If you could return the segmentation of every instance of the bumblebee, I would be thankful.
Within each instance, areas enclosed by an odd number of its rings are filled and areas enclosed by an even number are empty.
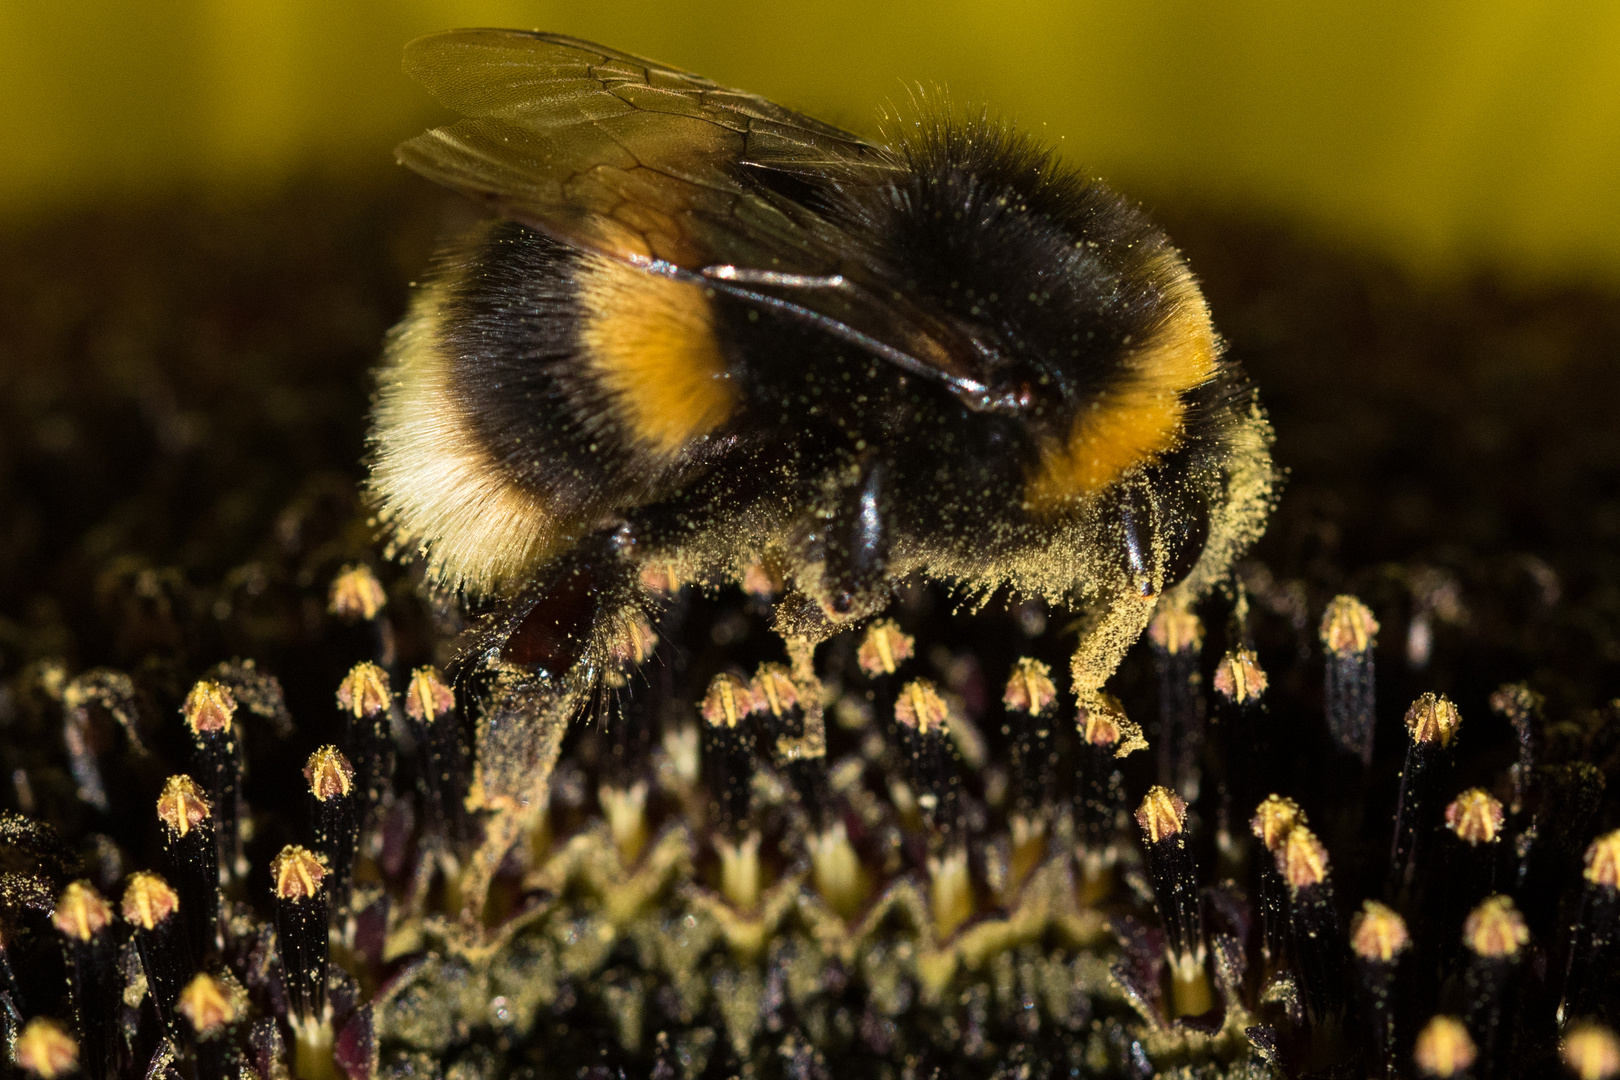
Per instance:
[[[411,169],[488,206],[494,219],[444,255],[390,340],[370,436],[370,489],[395,547],[422,560],[430,583],[485,608],[470,653],[563,682],[594,679],[624,657],[657,586],[741,584],[764,568],[782,586],[775,626],[790,642],[811,644],[884,609],[902,580],[943,583],[971,607],[999,591],[1092,611],[1073,658],[1075,692],[1096,693],[1166,595],[1184,602],[1205,593],[1260,532],[1271,502],[1270,427],[1240,369],[1224,355],[1202,295],[1182,257],[1135,205],[1060,165],[1046,149],[992,121],[924,113],[878,144],[687,72],[558,34],[462,29],[412,41],[404,67],[464,120],[404,142],[396,156]]]

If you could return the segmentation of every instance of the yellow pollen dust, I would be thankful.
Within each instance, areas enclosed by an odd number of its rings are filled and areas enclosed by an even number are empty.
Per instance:
[[[163,878],[154,873],[142,871],[131,875],[121,902],[121,912],[125,921],[150,931],[173,915],[179,905],[178,896]]]
[[[1355,953],[1362,959],[1387,964],[1392,962],[1410,947],[1410,938],[1405,922],[1396,911],[1377,901],[1368,900],[1363,902],[1363,910],[1354,917],[1351,928],[1351,944]]]
[[[178,836],[183,837],[211,816],[211,807],[199,785],[190,776],[179,774],[168,778],[157,802],[157,815],[165,827]]]
[[[329,613],[344,619],[373,620],[386,604],[386,593],[371,569],[363,564],[355,564],[344,568],[333,580],[330,587],[328,609]]]
[[[51,917],[54,927],[64,935],[87,941],[106,927],[113,918],[111,907],[89,881],[79,880],[68,884],[59,897]]]
[[[1405,722],[1414,743],[1438,744],[1443,747],[1448,747],[1455,738],[1460,726],[1460,716],[1454,704],[1444,696],[1426,692],[1418,698],[1408,710],[1405,716]]]
[[[1353,595],[1338,595],[1329,603],[1324,613],[1319,632],[1322,642],[1328,650],[1341,656],[1364,654],[1376,645],[1376,636],[1380,626],[1369,608]]]
[[[374,716],[388,709],[392,699],[392,694],[387,672],[376,663],[363,662],[354,666],[343,679],[337,691],[337,700],[339,707],[357,718]]]
[[[297,845],[286,845],[271,863],[274,894],[279,899],[296,901],[315,896],[321,888],[327,870],[320,857],[307,849]]]
[[[1135,812],[1135,818],[1149,843],[1155,843],[1180,833],[1185,823],[1187,803],[1170,788],[1154,785],[1148,792]]]
[[[189,692],[182,707],[182,714],[188,726],[196,733],[214,733],[230,731],[237,704],[229,690],[221,684],[206,679],[196,683]]]

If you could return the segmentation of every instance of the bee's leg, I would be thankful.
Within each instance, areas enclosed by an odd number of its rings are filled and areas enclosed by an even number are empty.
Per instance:
[[[1128,650],[1147,628],[1158,601],[1158,594],[1144,595],[1128,581],[1112,595],[1103,599],[1102,615],[1086,629],[1071,659],[1072,688],[1083,707],[1095,701],[1107,679],[1115,672]]]
[[[476,765],[469,806],[489,812],[481,844],[468,862],[461,880],[464,924],[478,927],[491,878],[514,843],[532,827],[547,804],[550,779],[566,729],[597,689],[617,634],[632,616],[640,616],[647,599],[634,567],[624,555],[622,538],[617,530],[606,530],[590,537],[545,570],[525,593],[475,632],[474,650],[490,675],[490,687],[476,726]]]
[[[887,472],[881,460],[872,460],[863,464],[858,481],[843,489],[824,532],[824,580],[829,608],[837,615],[850,615],[872,606],[875,597],[885,591],[890,537],[888,527],[889,502],[886,484]]]
[[[468,860],[459,882],[463,924],[475,938],[481,933],[483,911],[492,878],[513,846],[536,826],[548,803],[549,783],[567,729],[580,707],[576,696],[536,676],[508,670],[497,673],[477,725],[477,764],[469,805],[488,812],[482,841]]]
[[[625,540],[622,528],[601,530],[580,542],[574,549],[541,569],[524,590],[478,620],[458,639],[450,669],[455,677],[484,665],[514,667],[554,681],[564,681],[588,654],[602,628],[602,615],[639,599],[635,572],[624,554]]]
[[[1071,662],[1073,688],[1083,708],[1094,701],[1129,649],[1148,627],[1164,581],[1165,554],[1159,509],[1152,492],[1135,484],[1123,487],[1112,496],[1110,542],[1120,554],[1116,581],[1111,591],[1100,598],[1102,614],[1084,633]]]

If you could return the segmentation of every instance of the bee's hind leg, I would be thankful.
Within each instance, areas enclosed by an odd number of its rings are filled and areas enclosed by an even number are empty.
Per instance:
[[[476,631],[475,654],[466,661],[480,665],[486,687],[476,725],[476,763],[467,809],[484,811],[484,837],[465,865],[460,882],[462,923],[474,932],[480,925],[491,879],[513,846],[537,824],[548,803],[550,779],[567,729],[596,696],[609,669],[644,660],[651,644],[646,615],[651,603],[635,566],[626,558],[617,530],[606,530],[587,539],[541,572],[529,589],[498,612],[490,625]]]
[[[1071,660],[1072,687],[1082,709],[1096,704],[1107,680],[1116,671],[1127,652],[1147,628],[1159,599],[1159,595],[1132,588],[1123,588],[1107,599],[1100,615],[1083,633]]]
[[[472,932],[479,931],[492,878],[513,846],[537,826],[548,805],[549,783],[566,731],[582,705],[575,694],[559,693],[556,686],[533,675],[510,669],[497,672],[477,725],[475,780],[468,799],[469,808],[485,811],[484,838],[465,864],[459,885],[462,923]]]

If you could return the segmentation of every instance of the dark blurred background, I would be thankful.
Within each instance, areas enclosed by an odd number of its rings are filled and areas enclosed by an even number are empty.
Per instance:
[[[868,133],[883,102],[904,101],[912,85],[945,86],[957,100],[984,104],[1059,143],[1068,157],[1152,203],[1230,207],[1294,223],[1330,241],[1429,272],[1488,265],[1521,275],[1620,276],[1620,9],[1590,0],[1408,4],[1376,0],[1327,0],[1309,5],[1081,0],[998,3],[900,0],[825,0],[812,4],[603,0],[356,0],[337,4],[307,0],[13,0],[0,6],[0,99],[6,103],[6,152],[0,156],[0,218],[40,217],[116,196],[188,187],[224,197],[276,189],[294,175],[364,175],[388,160],[390,147],[432,116],[429,100],[400,74],[400,46],[418,34],[467,24],[538,27],[584,36],[710,75]]]

